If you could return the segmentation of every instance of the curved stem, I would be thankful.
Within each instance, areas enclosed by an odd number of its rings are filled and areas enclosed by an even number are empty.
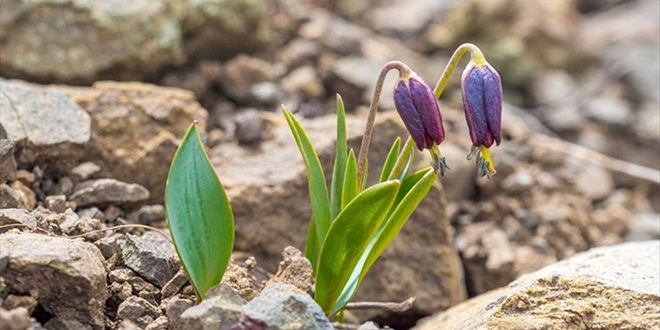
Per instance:
[[[458,47],[450,59],[435,87],[433,92],[436,99],[439,99],[441,95],[449,81],[449,79],[453,73],[462,57],[469,52],[471,56],[471,61],[478,65],[483,65],[487,63],[483,54],[478,47],[473,44],[469,43],[465,43]]]
[[[363,186],[362,182],[365,174],[366,159],[367,157],[375,119],[384,82],[386,76],[389,71],[395,69],[399,71],[399,77],[405,77],[411,74],[412,70],[408,66],[401,62],[397,61],[392,61],[385,64],[381,69],[373,92],[364,133],[361,144],[358,158],[357,171],[357,180],[359,187]]]

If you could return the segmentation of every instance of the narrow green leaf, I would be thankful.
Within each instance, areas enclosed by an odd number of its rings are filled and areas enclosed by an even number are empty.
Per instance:
[[[335,313],[342,309],[355,295],[360,284],[377,259],[389,245],[399,232],[410,216],[429,191],[437,177],[431,168],[427,168],[414,173],[403,181],[398,193],[393,207],[388,216],[369,243],[353,271],[342,292],[332,309],[332,313]]]
[[[312,215],[309,226],[306,244],[305,253],[306,258],[310,261],[314,274],[316,273],[317,266],[320,249],[320,245],[316,233],[315,221]]]
[[[330,215],[330,208],[325,177],[320,161],[307,135],[293,114],[287,109],[283,107],[283,112],[296,141],[307,169],[308,177],[308,185],[311,205],[318,242],[322,242],[324,239],[331,222]]]
[[[403,171],[404,167],[409,161],[409,157],[414,154],[413,152],[414,142],[410,136],[409,136],[406,141],[400,154],[390,174],[388,179],[391,180],[399,178],[402,171]]]
[[[352,148],[349,153],[348,160],[346,164],[345,174],[343,186],[342,201],[342,209],[346,207],[353,199],[358,193],[357,174],[357,166],[355,154]]]
[[[397,137],[392,146],[389,152],[382,169],[379,183],[381,182],[387,181],[394,166],[396,162],[400,147],[401,141],[400,137]]]
[[[225,192],[204,150],[203,143],[195,125],[193,123],[184,137],[173,159],[167,181],[165,200],[168,226],[177,252],[185,270],[199,298],[203,299],[206,291],[220,282],[228,264],[232,252],[234,240],[234,220],[230,204]]]
[[[336,300],[342,292],[354,268],[359,260],[371,238],[380,226],[386,215],[383,211],[391,208],[398,191],[400,185],[399,181],[395,180],[377,184],[365,190],[353,199],[339,215],[331,226],[321,251],[316,278],[316,286],[315,299],[322,308],[326,314],[330,315]]]
[[[331,218],[333,221],[341,211],[343,203],[342,202],[342,194],[343,190],[342,186],[344,181],[344,172],[346,167],[347,151],[346,129],[345,110],[343,101],[340,95],[337,93],[336,101],[337,105],[336,152],[331,187]]]

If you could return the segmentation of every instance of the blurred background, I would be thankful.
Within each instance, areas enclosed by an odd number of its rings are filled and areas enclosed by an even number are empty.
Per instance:
[[[433,87],[454,50],[465,41],[478,45],[503,79],[505,99],[503,144],[492,151],[498,173],[491,181],[476,178],[475,165],[464,160],[470,144],[462,112],[459,75],[468,59],[462,61],[440,101],[449,137],[441,147],[453,168],[401,233],[407,240],[398,240],[376,266],[357,299],[398,301],[416,295],[419,303],[406,317],[367,314],[393,326],[414,324],[414,320],[505,284],[520,276],[591,247],[660,237],[660,2],[656,0],[359,0],[101,0],[0,0],[0,74],[8,101],[20,102],[14,87],[53,89],[91,114],[91,138],[82,148],[19,150],[18,167],[32,172],[36,163],[44,173],[40,183],[30,183],[38,201],[63,186],[62,179],[74,164],[89,160],[100,166],[102,175],[140,184],[150,190],[149,204],[161,204],[165,175],[179,139],[193,118],[202,121],[211,158],[228,190],[237,218],[237,249],[256,255],[260,265],[274,272],[283,246],[303,247],[309,210],[303,166],[279,112],[282,103],[303,119],[328,171],[332,160],[333,120],[335,94],[340,93],[346,103],[353,145],[357,145],[373,87],[381,66],[392,59],[405,62]],[[405,133],[393,109],[392,88],[396,75],[391,73],[386,83],[373,148],[372,172],[377,170],[392,140]],[[36,112],[37,120],[49,121],[49,112]],[[421,166],[428,163],[427,155],[419,155]]]

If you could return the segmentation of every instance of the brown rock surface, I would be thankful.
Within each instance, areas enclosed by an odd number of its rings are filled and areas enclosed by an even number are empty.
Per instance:
[[[199,120],[202,129],[205,125],[208,114],[195,100],[194,95],[190,92],[178,89],[159,87],[147,84],[135,83],[97,82],[90,88],[52,87],[60,90],[90,113],[92,120],[92,136],[90,146],[86,151],[85,158],[99,165],[116,179],[143,185],[151,192],[150,201],[162,201],[170,161],[173,157],[180,140],[193,120]]]
[[[236,249],[253,252],[266,268],[274,272],[277,266],[274,261],[279,259],[279,253],[288,245],[303,248],[311,213],[307,189],[307,177],[301,157],[284,119],[277,116],[269,120],[269,131],[273,138],[265,141],[254,149],[242,148],[234,144],[222,144],[211,150],[210,155],[231,201],[236,220]],[[465,298],[462,271],[453,246],[452,231],[447,217],[443,212],[444,198],[439,183],[430,193],[410,219],[398,237],[374,266],[358,291],[357,300],[397,301],[412,296],[417,296],[416,313],[429,313],[435,310],[449,307]],[[405,131],[396,113],[383,113],[378,116],[371,148],[369,164],[372,179],[376,178],[391,144],[397,136],[403,136]],[[335,120],[333,115],[302,123],[317,151],[326,171],[326,178],[331,178],[331,165],[334,159]],[[362,119],[349,116],[347,123],[350,147],[358,148],[363,124]],[[429,161],[424,159],[424,166]]]
[[[520,278],[506,287],[489,292],[420,322],[414,330],[493,329],[628,329],[657,329],[660,325],[660,241],[655,240],[593,249]]]

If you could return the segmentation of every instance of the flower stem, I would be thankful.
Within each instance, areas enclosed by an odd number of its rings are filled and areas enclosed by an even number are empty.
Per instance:
[[[461,59],[465,54],[469,52],[471,57],[471,62],[477,65],[483,65],[487,63],[483,54],[479,48],[473,44],[469,43],[465,43],[458,47],[453,54],[443,72],[434,89],[434,95],[436,99],[439,99],[441,95],[449,81],[449,79],[453,73]]]
[[[374,123],[385,78],[389,71],[395,69],[399,72],[399,77],[405,77],[411,74],[412,70],[408,66],[401,62],[397,61],[392,61],[385,64],[381,69],[373,92],[364,133],[361,144],[358,158],[357,171],[357,182],[361,184],[365,174],[366,160],[373,131]]]

